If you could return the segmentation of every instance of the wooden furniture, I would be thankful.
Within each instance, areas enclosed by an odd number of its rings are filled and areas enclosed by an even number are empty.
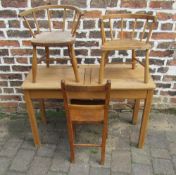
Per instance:
[[[99,83],[103,83],[104,73],[104,69],[107,62],[108,64],[108,55],[111,51],[118,50],[132,50],[132,69],[135,69],[136,61],[143,65],[145,69],[144,70],[144,82],[148,84],[149,78],[149,50],[151,49],[151,45],[149,42],[154,24],[156,21],[156,17],[150,15],[144,14],[107,14],[101,17],[101,27],[102,45],[101,49],[102,53],[101,58],[99,76]],[[144,63],[140,61],[136,58],[136,50],[144,50],[146,51]]]
[[[78,8],[74,6],[66,5],[44,5],[46,6],[41,6],[37,7],[24,11],[19,14],[19,16],[24,18],[26,25],[28,28],[33,38],[32,37],[31,43],[33,47],[32,71],[33,78],[32,79],[33,82],[36,82],[37,76],[37,61],[38,63],[37,54],[37,47],[45,47],[45,56],[44,56],[39,60],[45,60],[47,67],[49,67],[51,61],[56,61],[58,62],[59,60],[54,58],[50,58],[50,52],[49,48],[52,47],[67,47],[68,49],[68,53],[71,60],[72,65],[75,76],[77,82],[79,82],[79,76],[77,66],[77,60],[75,56],[75,53],[73,45],[75,41],[76,30],[77,30],[80,20],[81,16],[83,15],[82,11]],[[61,29],[54,29],[54,28],[57,22],[58,23],[58,27],[56,27]],[[61,62],[66,60],[62,58]]]
[[[97,76],[99,69],[99,65],[82,65],[79,67],[80,77],[80,82],[76,83],[74,79],[74,75],[72,71],[72,67],[67,65],[67,66],[62,65],[62,66],[56,65],[58,66],[50,66],[48,69],[44,66],[38,66],[38,80],[36,83],[32,83],[32,72],[30,71],[26,79],[23,83],[22,88],[24,92],[24,96],[26,104],[28,114],[35,145],[38,146],[41,144],[34,110],[32,100],[35,99],[63,99],[60,83],[62,79],[66,80],[66,83],[72,84],[83,85],[98,85],[99,80]],[[144,142],[147,128],[147,124],[153,96],[153,92],[155,88],[155,84],[149,74],[149,80],[147,84],[143,83],[143,74],[144,68],[140,65],[137,64],[135,70],[131,70],[131,65],[122,64],[122,65],[115,64],[113,65],[107,64],[105,71],[105,79],[111,79],[111,87],[110,98],[111,100],[122,99],[136,99],[133,116],[133,123],[135,124],[137,121],[140,100],[144,100],[144,107],[141,126],[138,143],[138,147],[141,148],[144,146]],[[101,99],[101,94],[83,93],[75,94],[73,93],[71,98],[78,99],[85,97],[86,99],[93,98]]]
[[[72,163],[75,159],[75,155],[74,150],[75,147],[101,147],[101,159],[100,163],[104,165],[105,155],[105,150],[107,134],[108,122],[108,112],[109,106],[110,92],[110,88],[111,84],[109,80],[105,85],[94,86],[74,85],[66,84],[64,80],[62,80],[61,83],[61,87],[63,95],[64,101],[64,105],[67,115],[67,124],[69,136],[70,150],[70,155],[71,161]],[[102,137],[101,144],[75,143],[74,138],[75,133],[73,127],[74,129],[74,124],[78,124],[89,124],[96,123],[103,124]],[[71,98],[72,94],[77,95],[81,93],[90,93],[94,96],[98,94],[100,94],[104,96],[101,100],[95,101],[93,97],[91,100],[77,101],[73,103]],[[82,98],[88,98],[87,97],[87,95],[84,97],[84,94]]]

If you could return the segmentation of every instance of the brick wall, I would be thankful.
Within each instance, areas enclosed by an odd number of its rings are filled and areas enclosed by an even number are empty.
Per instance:
[[[157,87],[155,93],[153,104],[157,107],[172,107],[176,105],[176,52],[172,49],[174,45],[176,25],[175,23],[176,19],[176,5],[173,0],[109,0],[49,0],[53,4],[72,4],[77,6],[86,11],[85,16],[82,18],[77,37],[77,41],[75,45],[78,58],[80,63],[97,63],[100,56],[100,50],[99,50],[101,43],[99,25],[99,19],[100,15],[105,13],[106,10],[112,10],[121,13],[148,13],[156,15],[158,18],[157,24],[153,32],[152,38],[153,48],[150,54],[150,63],[151,73],[156,83]],[[28,8],[46,4],[48,0],[1,0],[0,3],[0,76],[0,103],[1,109],[7,107],[11,106],[11,109],[17,109],[24,104],[22,91],[20,87],[26,75],[31,67],[31,54],[32,52],[29,40],[30,40],[30,35],[24,25],[23,21],[18,17],[18,13]],[[119,52],[111,53],[110,60],[118,58],[124,61],[130,57],[129,52],[123,51]],[[54,49],[52,52],[53,55],[61,54],[61,57],[65,51],[64,48],[56,51]],[[138,51],[137,55],[142,58],[142,53]]]

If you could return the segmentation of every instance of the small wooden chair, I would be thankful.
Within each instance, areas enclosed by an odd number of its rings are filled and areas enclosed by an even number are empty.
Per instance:
[[[118,50],[132,50],[132,69],[136,69],[135,68],[136,61],[143,65],[145,70],[144,71],[144,82],[148,84],[149,70],[149,50],[151,49],[151,45],[149,42],[154,24],[156,21],[156,17],[151,15],[143,14],[107,14],[101,17],[101,27],[102,45],[101,49],[102,53],[100,65],[99,79],[99,83],[103,83],[105,65],[108,61],[108,55],[111,51]],[[146,50],[145,60],[144,63],[143,63],[136,58],[135,50]]]
[[[50,47],[67,47],[69,56],[70,57],[75,76],[77,82],[79,82],[79,76],[77,66],[77,60],[75,56],[75,53],[73,45],[75,41],[76,30],[77,30],[80,20],[81,16],[83,15],[82,11],[78,8],[74,6],[68,5],[44,5],[46,6],[41,6],[37,7],[24,11],[19,14],[19,16],[24,18],[26,25],[28,28],[33,38],[32,37],[31,43],[33,47],[32,71],[32,76],[33,74],[32,81],[36,83],[37,67],[37,46],[41,47],[45,47],[45,56],[43,56],[40,60],[44,59],[46,62],[47,67],[49,67],[50,62],[55,60],[59,61],[58,59],[50,58],[49,46]],[[57,30],[53,28],[60,28],[60,30]],[[54,27],[57,23],[58,27]]]
[[[100,163],[104,165],[105,155],[105,148],[107,135],[108,121],[108,113],[110,94],[110,90],[111,84],[109,80],[105,85],[93,86],[83,86],[69,85],[62,81],[61,86],[63,94],[64,101],[64,105],[67,115],[67,124],[69,136],[70,150],[70,154],[71,162],[73,162],[75,158],[74,149],[74,147],[78,146],[78,147],[82,146],[93,147],[101,147],[101,159]],[[102,143],[100,144],[80,144],[74,143],[74,133],[73,124],[76,123],[89,123],[87,124],[96,123],[103,123],[102,139]],[[84,99],[84,94],[88,94],[86,93],[90,94],[90,100],[85,100],[84,102],[80,103],[77,101],[72,103],[72,98],[77,99]],[[100,100],[94,100],[98,98],[102,99]]]

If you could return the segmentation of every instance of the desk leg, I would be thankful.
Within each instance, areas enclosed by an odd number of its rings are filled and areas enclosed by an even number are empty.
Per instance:
[[[135,125],[136,123],[137,125],[138,115],[138,114],[140,106],[140,99],[136,99],[135,102],[133,113],[132,123]]]
[[[33,52],[32,65],[32,82],[35,83],[36,82],[37,70],[37,51],[36,46],[33,46]]]
[[[142,121],[141,125],[139,138],[138,145],[139,148],[143,148],[146,134],[147,125],[150,111],[151,107],[153,94],[153,90],[148,90],[146,99],[145,100],[144,109],[142,119]]]
[[[27,110],[28,114],[29,120],[31,127],[32,132],[34,140],[35,146],[40,146],[41,142],[40,144],[39,131],[38,133],[38,128],[35,115],[33,107],[32,101],[30,97],[29,91],[25,90],[24,93],[24,95],[26,103]]]
[[[46,115],[45,107],[45,103],[44,99],[41,99],[40,102],[40,113],[41,119],[44,124],[47,124]]]

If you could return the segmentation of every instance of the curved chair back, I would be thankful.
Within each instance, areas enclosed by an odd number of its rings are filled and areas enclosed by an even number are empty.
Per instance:
[[[38,34],[42,31],[46,30],[51,31],[57,29],[59,29],[63,31],[68,30],[71,32],[72,36],[75,36],[80,20],[80,19],[83,14],[83,12],[78,8],[74,6],[68,5],[47,5],[43,6],[39,6],[31,9],[29,9],[20,13],[19,16],[24,18],[25,22],[26,25],[30,32],[33,38],[34,37],[35,39],[36,34]]]
[[[107,14],[101,17],[101,27],[102,41],[103,43],[107,41],[107,40],[122,39],[136,39],[142,41],[146,40],[146,43],[148,43],[150,39],[152,31],[154,24],[156,21],[156,17],[151,15],[143,14]]]

